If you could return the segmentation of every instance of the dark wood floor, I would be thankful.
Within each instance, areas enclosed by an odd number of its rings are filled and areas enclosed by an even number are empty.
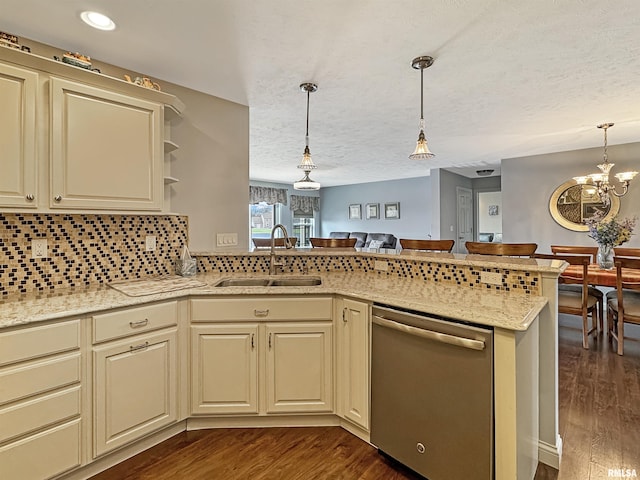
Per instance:
[[[415,480],[419,477],[381,457],[374,448],[338,427],[299,428],[224,429],[184,432],[137,456],[92,478],[95,480],[324,480]],[[580,319],[561,315],[559,333],[559,371],[560,431],[564,444],[562,465],[559,472],[540,464],[535,480],[591,480],[613,478],[607,474],[609,469],[634,469],[640,477],[640,341],[626,341],[624,357],[616,355],[605,335],[591,341],[590,350],[584,350],[581,345]],[[632,332],[636,339],[640,334]]]

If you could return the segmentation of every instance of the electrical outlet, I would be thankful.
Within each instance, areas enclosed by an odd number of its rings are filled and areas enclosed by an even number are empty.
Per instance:
[[[495,285],[502,285],[502,274],[498,272],[492,272],[482,271],[480,277],[480,281],[483,283]]]
[[[388,263],[385,261],[375,260],[374,265],[374,269],[380,271],[387,271],[388,269]]]
[[[31,244],[32,258],[48,258],[48,242],[46,238],[42,239],[32,239]]]
[[[152,252],[156,250],[157,239],[155,235],[147,235],[145,238],[145,250],[148,252]]]

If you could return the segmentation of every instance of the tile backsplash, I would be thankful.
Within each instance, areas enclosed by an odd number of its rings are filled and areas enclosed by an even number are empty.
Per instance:
[[[188,217],[168,215],[129,215],[99,214],[1,213],[0,218],[0,297],[18,293],[24,293],[110,282],[118,280],[175,273],[173,263],[188,242]],[[48,258],[32,258],[31,243],[32,239],[48,239]],[[157,240],[156,250],[151,252],[145,251],[145,239],[146,235],[155,235]]]

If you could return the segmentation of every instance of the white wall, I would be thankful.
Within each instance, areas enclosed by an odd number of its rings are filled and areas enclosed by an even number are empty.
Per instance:
[[[503,241],[508,242],[536,242],[540,253],[549,252],[551,244],[581,245],[594,246],[595,242],[587,236],[587,232],[577,232],[566,229],[555,222],[549,212],[549,200],[553,192],[559,185],[575,176],[597,172],[597,164],[602,162],[602,147],[587,149],[508,159],[504,159],[501,164],[503,204]],[[614,173],[630,170],[640,170],[640,143],[608,146],[609,161],[615,164]],[[640,179],[636,178],[631,184],[629,193],[621,198],[620,217],[626,217],[640,214]],[[639,248],[640,244],[640,223],[638,224],[633,239],[624,246]]]
[[[502,192],[479,192],[477,196],[478,202],[478,232],[497,233],[502,233]],[[497,206],[497,215],[489,215],[489,206]]]
[[[399,238],[415,238],[426,239],[431,232],[431,177],[419,177],[410,179],[394,180],[323,188],[320,190],[321,198],[320,202],[322,225],[321,235],[327,237],[331,231],[339,231],[377,233],[390,233]],[[384,203],[400,202],[400,219],[384,219]],[[380,207],[380,219],[366,219],[365,209],[366,203],[378,203]],[[348,217],[348,210],[350,204],[360,204],[362,208],[362,219],[352,221]]]
[[[192,251],[204,251],[219,250],[215,243],[216,233],[238,233],[238,248],[248,250],[249,146],[249,111],[248,107],[179,86],[167,85],[166,90],[180,98],[186,105],[183,117],[172,126],[171,139],[181,147],[173,155],[171,162],[171,175],[180,179],[179,183],[171,185],[171,211],[189,216],[189,246]]]

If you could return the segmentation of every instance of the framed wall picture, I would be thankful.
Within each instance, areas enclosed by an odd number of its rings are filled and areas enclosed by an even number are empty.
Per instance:
[[[366,214],[366,219],[376,219],[380,218],[379,205],[378,203],[367,203],[366,206],[365,210]]]
[[[488,215],[491,216],[497,216],[499,213],[499,206],[497,205],[489,205],[488,208]]]
[[[351,204],[350,206],[349,204],[348,218],[351,219],[360,219],[362,218],[361,209],[361,204]]]
[[[385,208],[384,212],[385,216],[385,219],[399,219],[400,217],[400,206],[399,202],[394,202],[396,203],[385,203]]]

